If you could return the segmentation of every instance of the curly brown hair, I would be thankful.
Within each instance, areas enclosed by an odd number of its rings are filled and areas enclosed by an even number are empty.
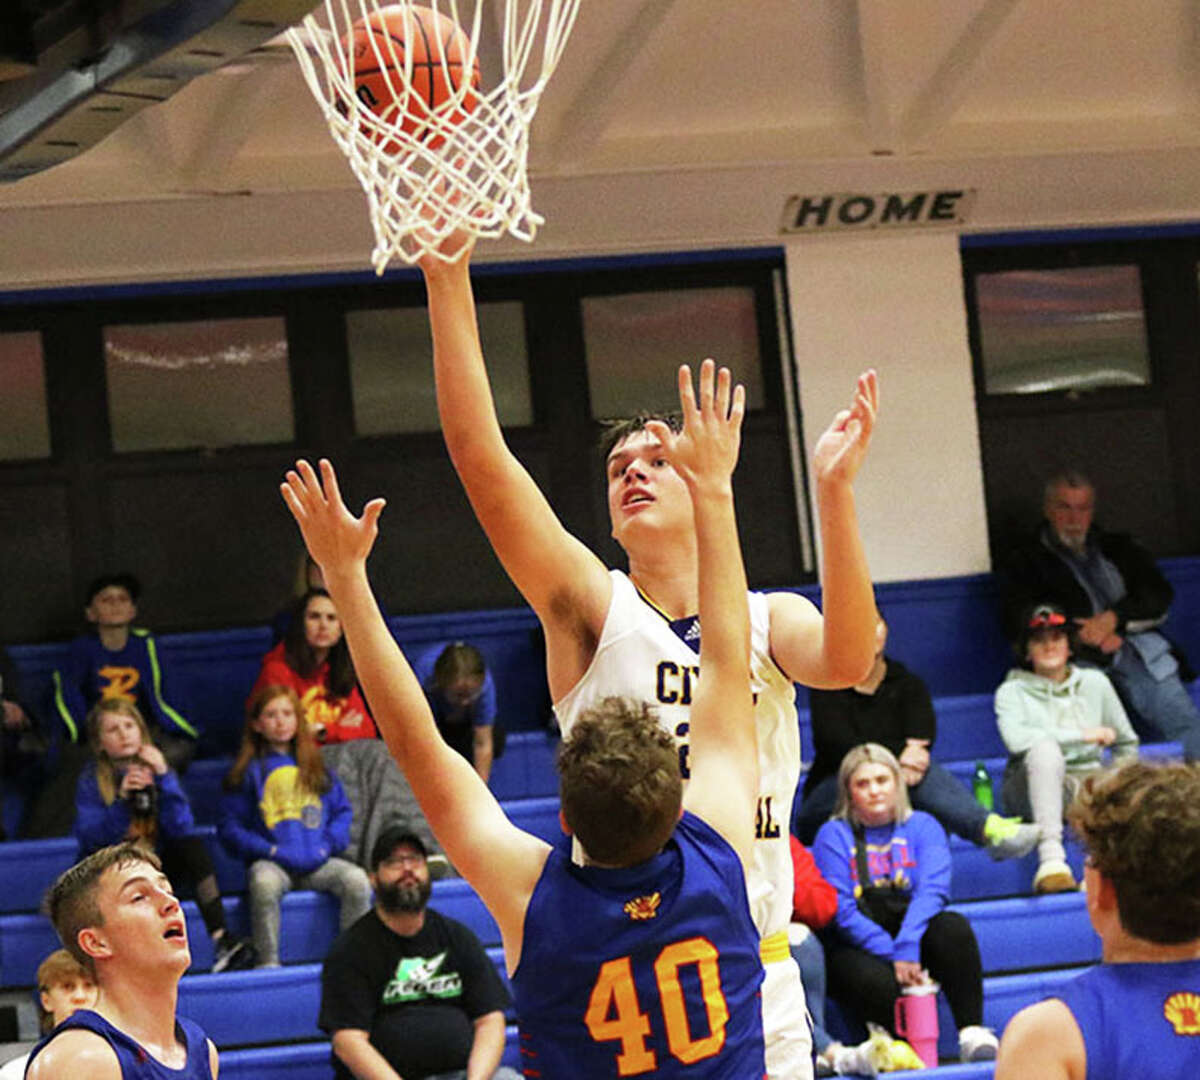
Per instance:
[[[560,776],[560,799],[564,819],[592,861],[611,866],[629,866],[650,858],[665,845],[679,819],[682,803],[682,783],[678,749],[672,736],[660,727],[653,708],[646,703],[618,697],[606,697],[584,713],[559,748],[557,763]]]
[[[1178,944],[1200,938],[1200,765],[1174,762],[1154,764],[1140,761],[1086,777],[1068,813],[1068,820],[1085,847],[1091,865],[1114,885],[1121,925],[1130,935],[1159,944]]]

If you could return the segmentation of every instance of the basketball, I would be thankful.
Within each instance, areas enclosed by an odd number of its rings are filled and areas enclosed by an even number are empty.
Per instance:
[[[445,140],[443,134],[434,134],[438,124],[430,124],[430,115],[446,103],[463,85],[465,60],[471,50],[468,37],[452,18],[426,7],[398,5],[383,8],[352,25],[347,50],[352,55],[354,91],[362,105],[388,123],[436,148]],[[442,123],[460,124],[478,103],[475,93],[481,79],[476,57],[460,107],[440,117]],[[411,64],[411,93],[405,94],[406,65]],[[389,142],[384,151],[397,152],[397,144]],[[372,132],[377,141],[384,137]]]

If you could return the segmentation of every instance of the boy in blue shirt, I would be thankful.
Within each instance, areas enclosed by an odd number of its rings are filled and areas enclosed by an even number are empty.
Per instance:
[[[995,1074],[996,1080],[1114,1080],[1131,1077],[1152,1077],[1156,1080],[1193,1080],[1200,1072],[1200,765],[1132,762],[1115,770],[1086,777],[1067,816],[1088,853],[1084,874],[1089,917],[1102,942],[1102,963],[1063,986],[1054,996],[1017,1013],[1004,1032]]]
[[[142,586],[131,573],[106,574],[94,580],[88,588],[84,614],[94,630],[72,641],[66,665],[53,673],[54,711],[63,724],[68,741],[77,745],[87,742],[84,721],[90,708],[100,699],[116,698],[132,701],[146,719],[154,739],[173,768],[182,773],[194,755],[198,730],[168,700],[164,690],[164,671],[154,637],[148,630],[133,627]]]

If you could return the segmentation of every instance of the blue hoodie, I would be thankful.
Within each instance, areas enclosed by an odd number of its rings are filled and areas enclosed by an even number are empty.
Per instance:
[[[298,765],[291,755],[273,752],[251,760],[239,788],[222,796],[219,837],[230,852],[248,862],[271,858],[291,873],[302,874],[313,871],[348,846],[353,812],[342,785],[335,775],[330,774],[331,787],[320,796],[300,789]]]
[[[857,908],[858,879],[853,831],[847,821],[833,818],[820,828],[813,845],[813,856],[823,876],[838,890],[838,904],[834,925],[839,936],[848,943],[887,961],[920,961],[920,942],[929,922],[948,902],[951,873],[949,846],[942,826],[929,814],[914,810],[906,822],[864,828],[871,884],[879,885],[889,882],[910,893],[910,904],[895,939]]]
[[[133,819],[127,800],[118,797],[110,804],[105,804],[99,790],[95,762],[86,766],[77,783],[75,833],[79,843],[81,858],[103,847],[118,843],[125,839]],[[191,807],[175,772],[169,769],[165,775],[154,777],[158,792],[158,829],[162,836],[173,838],[190,835],[196,831]]]

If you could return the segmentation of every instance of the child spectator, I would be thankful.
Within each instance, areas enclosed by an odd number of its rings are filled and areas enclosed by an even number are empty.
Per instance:
[[[1102,670],[1071,665],[1073,625],[1062,608],[1045,602],[1028,611],[1015,649],[1024,666],[1010,670],[994,697],[999,732],[1010,754],[1001,786],[1004,807],[1034,821],[1039,831],[1039,865],[1032,884],[1036,894],[1074,891],[1078,885],[1067,862],[1062,840],[1064,806],[1070,802],[1084,777],[1103,766],[1104,747],[1112,747],[1114,760],[1120,761],[1137,757],[1138,739],[1114,688]]]
[[[928,982],[931,974],[941,984],[958,1029],[961,1061],[994,1060],[999,1042],[991,1030],[982,1026],[982,966],[976,937],[965,917],[947,909],[951,869],[949,848],[944,830],[929,814],[911,809],[899,762],[884,746],[869,743],[851,750],[840,765],[835,815],[818,832],[814,848],[815,864],[838,892],[837,912],[825,945],[831,995],[867,1020],[893,1031],[895,1003],[904,987]]]
[[[79,1010],[91,1008],[96,1002],[98,991],[92,975],[65,949],[60,948],[51,953],[42,961],[37,970],[37,1005],[41,1032],[45,1034]],[[6,1063],[0,1070],[0,1080],[22,1080],[29,1055],[25,1054]]]
[[[147,630],[133,627],[142,586],[132,574],[120,573],[98,577],[87,590],[85,615],[93,630],[71,642],[66,667],[53,673],[54,708],[69,741],[78,745],[85,739],[84,722],[89,709],[102,699],[120,698],[135,704],[149,723],[155,739],[173,768],[183,772],[195,753],[198,731],[167,698],[165,673],[153,635]]]
[[[197,834],[191,808],[177,776],[153,741],[144,719],[134,704],[122,699],[103,699],[92,709],[86,724],[94,760],[78,778],[75,831],[82,856],[126,840],[138,841],[157,852],[170,879],[186,881],[194,888],[197,904],[214,946],[213,972],[249,966],[252,961],[248,944],[226,932],[224,911],[210,854],[202,837]]]
[[[300,699],[304,713],[316,739],[321,743],[335,743],[361,738],[376,738],[377,732],[357,685],[357,679],[336,611],[327,591],[322,588],[310,588],[297,604],[297,617],[292,620],[282,641],[266,653],[248,705],[256,700],[259,691],[268,686],[291,687]]]
[[[497,704],[494,684],[480,651],[473,646],[460,641],[440,644],[426,650],[414,659],[413,669],[424,690],[438,729],[446,743],[471,762],[481,778],[487,783],[497,747],[493,735],[495,729]]]
[[[229,850],[249,863],[248,880],[251,903],[252,932],[261,967],[279,966],[280,900],[285,893],[296,888],[330,892],[340,899],[340,927],[343,931],[371,908],[370,884],[364,869],[336,855],[348,847],[352,810],[340,782],[327,771],[299,697],[291,686],[267,685],[251,697],[240,751],[225,783],[228,790],[222,801],[219,834]]]

